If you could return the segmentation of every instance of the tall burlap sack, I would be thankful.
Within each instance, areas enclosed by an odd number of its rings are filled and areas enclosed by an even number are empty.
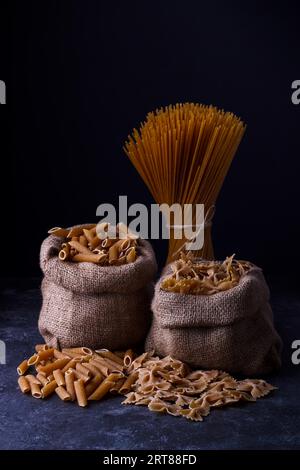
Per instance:
[[[274,327],[272,311],[269,302],[269,290],[261,269],[254,267],[241,278],[239,284],[232,289],[209,296],[201,295],[190,295],[167,292],[160,288],[162,280],[171,270],[166,270],[156,286],[152,307],[153,314],[152,325],[146,340],[145,350],[153,350],[161,356],[170,355],[198,368],[219,369],[230,372],[251,375],[268,373],[280,367],[281,363],[280,355],[282,344],[281,340]]]
[[[139,240],[139,255],[134,263],[118,266],[101,266],[91,263],[73,263],[59,260],[58,255],[62,239],[51,235],[42,243],[40,255],[40,263],[44,276],[41,287],[42,291],[43,301],[39,319],[39,330],[46,343],[54,347],[65,347],[86,346],[92,348],[125,349],[143,341],[148,331],[151,319],[150,305],[153,294],[153,281],[157,268],[155,256],[150,244],[144,240]]]

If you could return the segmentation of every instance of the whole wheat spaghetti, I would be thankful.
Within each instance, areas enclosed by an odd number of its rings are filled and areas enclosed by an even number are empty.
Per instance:
[[[225,177],[245,130],[245,126],[239,118],[230,112],[225,112],[212,106],[189,103],[168,106],[149,113],[139,130],[134,129],[124,148],[126,153],[146,184],[158,204],[167,203],[170,207],[173,203],[186,204],[204,204],[206,214],[214,206]],[[203,250],[194,253],[206,259],[213,259],[213,251],[210,224],[205,227]],[[181,248],[185,240],[174,238],[174,232],[171,228],[168,258],[169,262]]]

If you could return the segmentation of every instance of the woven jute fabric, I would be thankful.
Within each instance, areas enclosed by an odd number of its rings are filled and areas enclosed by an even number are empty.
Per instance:
[[[39,330],[47,344],[56,347],[66,347],[85,346],[93,348],[124,349],[144,341],[151,319],[150,305],[153,294],[153,281],[157,268],[155,256],[150,243],[144,240],[139,240],[139,255],[134,263],[118,266],[101,266],[91,263],[76,263],[65,261],[61,261],[58,257],[61,242],[60,238],[51,235],[42,243],[40,255],[40,265],[44,275],[41,287],[42,291],[43,301],[39,319]]]
[[[269,302],[270,292],[260,268],[254,267],[240,279],[238,285],[229,290],[212,295],[189,295],[169,292],[162,290],[160,286],[163,278],[171,272],[166,270],[156,286],[155,293],[152,303],[152,324],[147,338],[145,347],[147,351],[154,349],[156,353],[163,356],[170,355],[198,368],[217,369],[249,375],[268,373],[280,367],[281,363],[280,355],[282,346],[281,340],[274,327],[272,311]]]

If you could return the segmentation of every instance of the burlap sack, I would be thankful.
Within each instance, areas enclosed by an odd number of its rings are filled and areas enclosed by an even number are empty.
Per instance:
[[[147,351],[154,349],[161,356],[170,355],[198,368],[217,369],[249,375],[268,373],[281,365],[280,354],[282,342],[274,327],[272,311],[269,302],[269,290],[261,270],[255,267],[242,277],[238,285],[230,290],[209,296],[199,295],[189,295],[167,292],[160,289],[160,285],[164,276],[170,273],[167,269],[157,284],[152,305],[153,316],[152,325],[147,338],[145,347]]]
[[[39,330],[47,344],[56,347],[66,347],[85,346],[93,348],[124,349],[145,340],[151,318],[150,305],[153,294],[153,281],[157,268],[155,256],[151,246],[146,240],[140,240],[139,250],[140,254],[135,262],[120,266],[101,266],[91,263],[73,263],[59,260],[57,255],[61,244],[61,238],[50,236],[42,243],[40,255],[40,263],[44,276],[42,283],[42,291],[43,301],[39,319]]]

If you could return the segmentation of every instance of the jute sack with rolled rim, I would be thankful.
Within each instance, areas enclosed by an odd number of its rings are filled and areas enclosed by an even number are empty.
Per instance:
[[[269,302],[269,290],[261,269],[255,266],[241,278],[238,285],[229,290],[212,295],[188,295],[164,291],[160,287],[163,278],[170,273],[170,269],[165,270],[162,277],[156,285],[154,298],[152,302],[153,315],[151,328],[147,337],[145,347],[146,351],[153,350],[158,354],[163,356],[170,355],[198,368],[217,369],[249,375],[268,373],[280,367],[281,363],[280,355],[282,346],[282,342],[274,327],[272,311]]]
[[[139,255],[134,263],[118,266],[101,266],[91,263],[77,263],[58,260],[58,254],[62,239],[51,235],[42,242],[40,257],[40,265],[44,275],[41,288],[43,300],[38,324],[40,332],[47,344],[54,347],[72,347],[84,345],[91,348],[122,349],[143,342],[147,333],[151,319],[150,305],[153,294],[153,281],[157,268],[155,255],[149,242],[139,239]]]

